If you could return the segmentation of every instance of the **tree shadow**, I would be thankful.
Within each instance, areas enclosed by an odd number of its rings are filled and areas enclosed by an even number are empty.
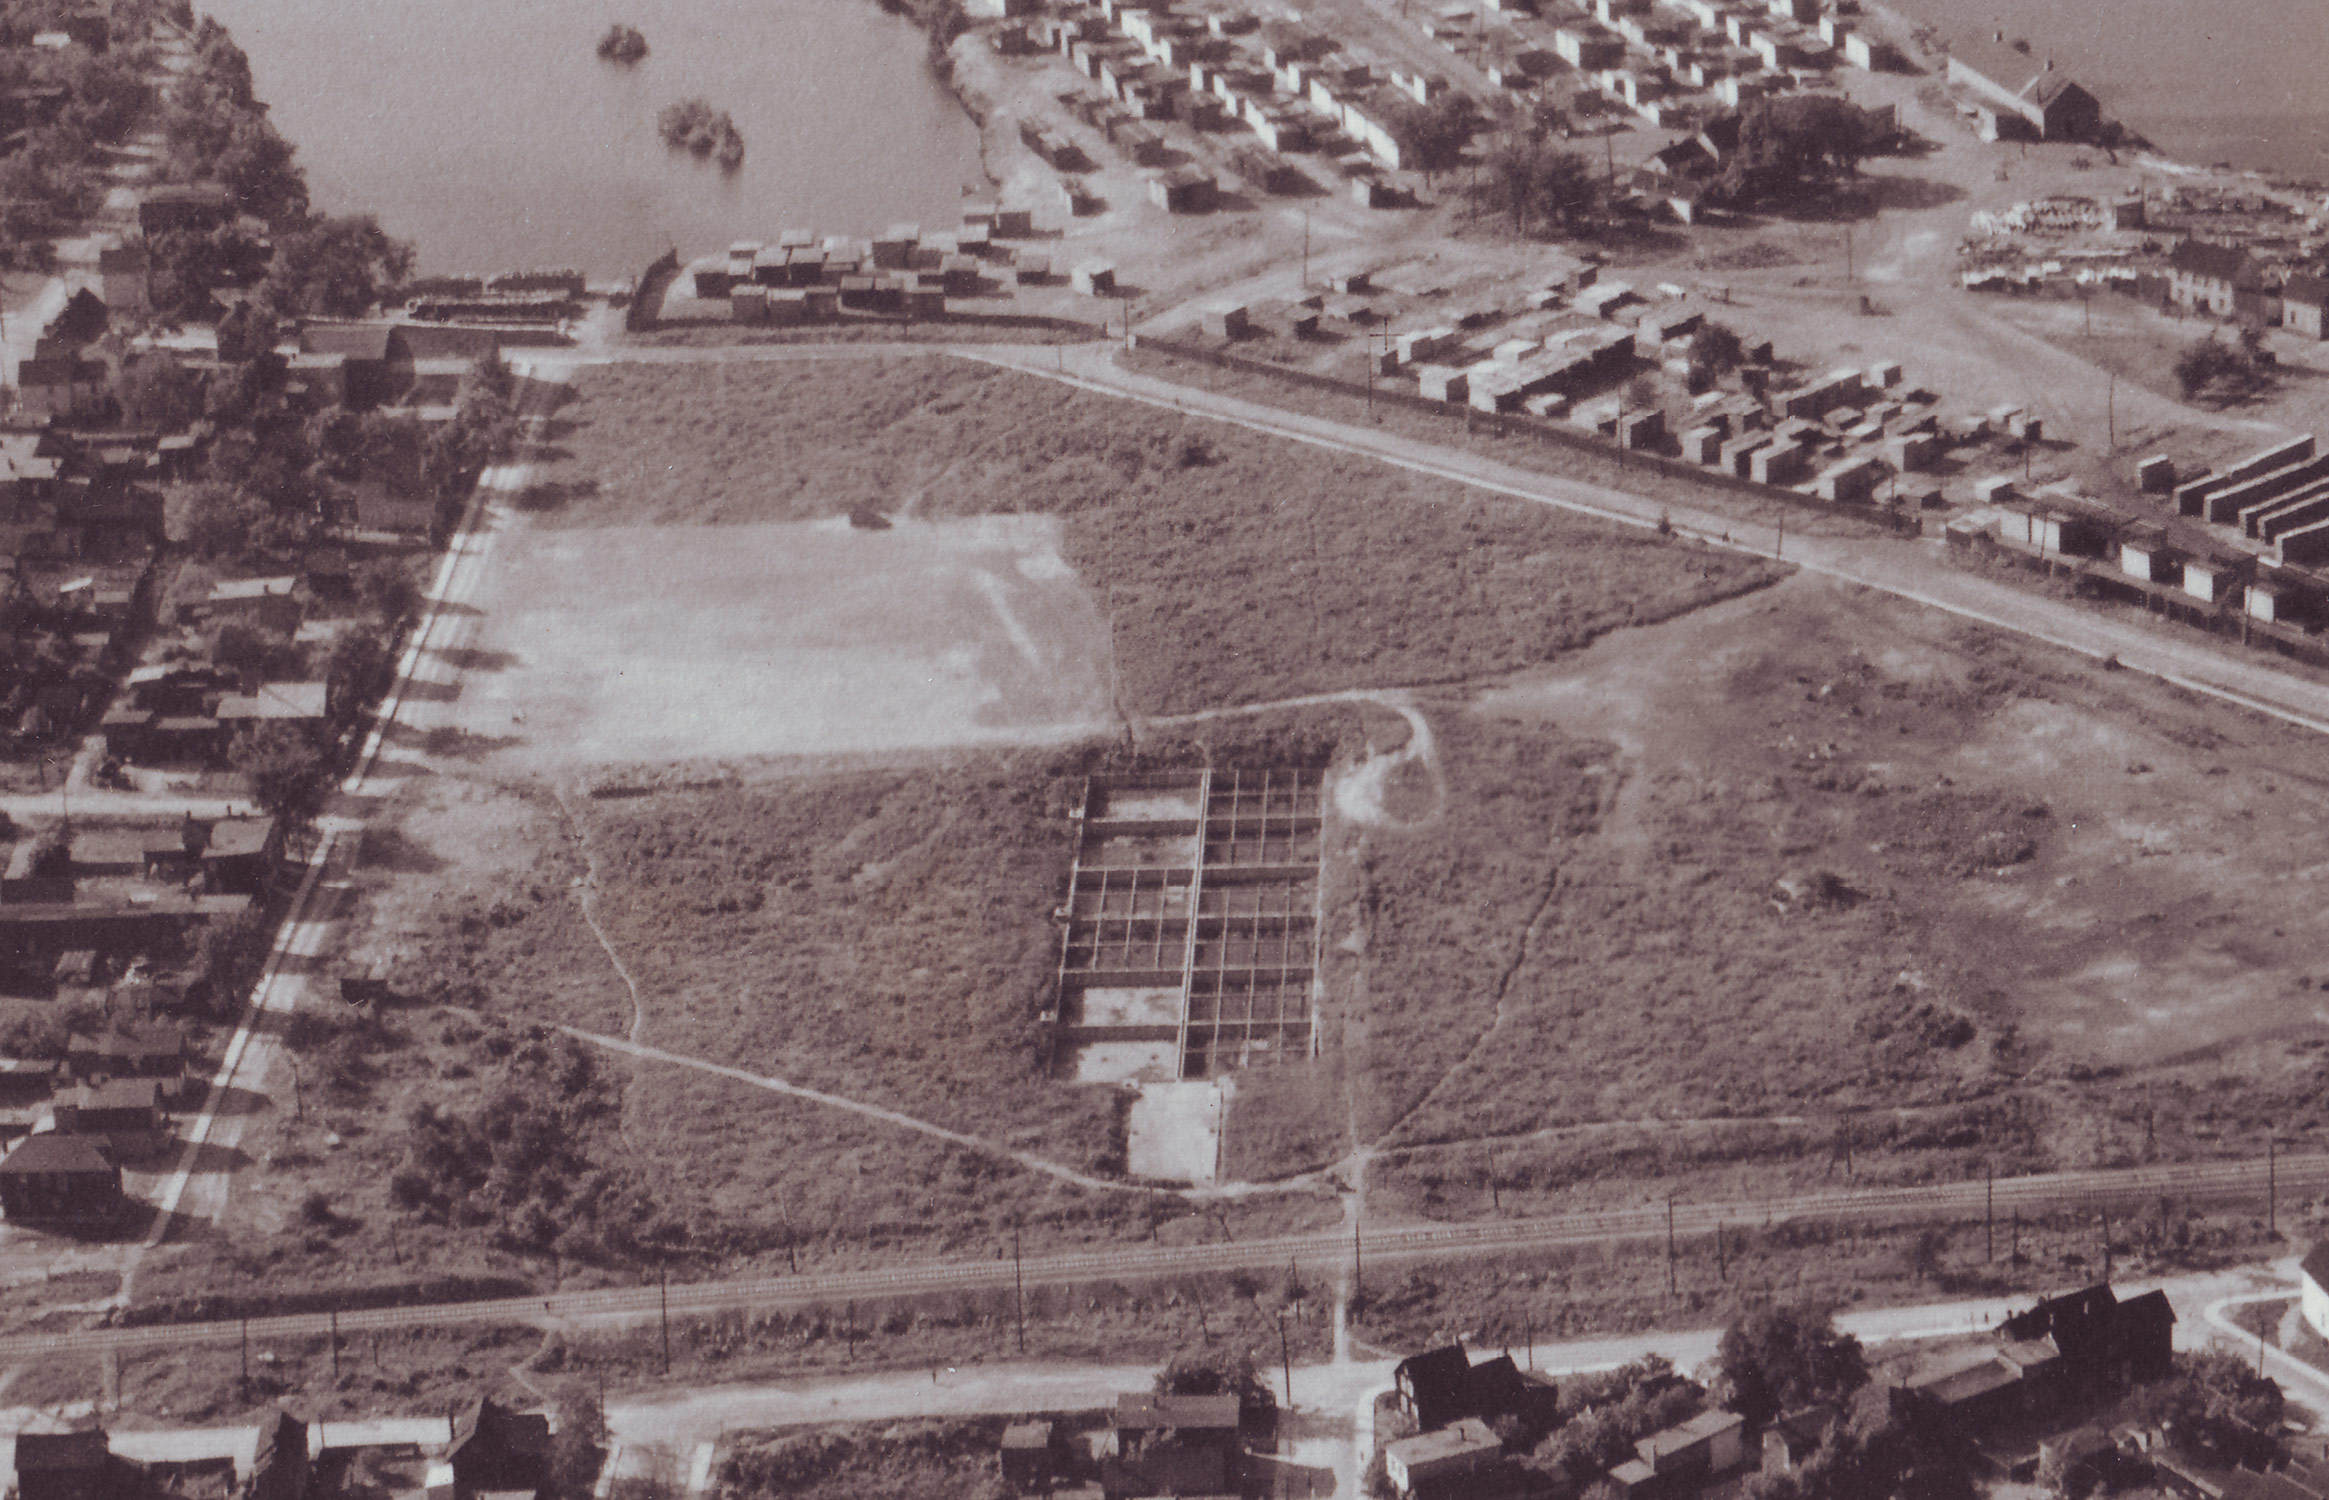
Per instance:
[[[393,825],[368,830],[364,836],[356,866],[360,870],[377,870],[403,874],[435,874],[445,869],[445,862],[430,849]]]
[[[460,671],[495,672],[505,671],[519,664],[520,659],[511,652],[469,647],[436,648],[434,653],[442,661]]]
[[[556,512],[574,501],[595,495],[601,489],[597,480],[574,480],[570,481],[538,481],[527,485],[512,496],[509,502],[512,509],[523,514],[544,514]]]

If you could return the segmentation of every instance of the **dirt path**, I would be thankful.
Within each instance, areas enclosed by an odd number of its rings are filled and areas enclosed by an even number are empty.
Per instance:
[[[639,1059],[694,1069],[791,1097],[875,1119],[891,1125],[925,1134],[985,1155],[1006,1158],[1027,1169],[1092,1191],[1137,1193],[1172,1197],[1189,1196],[1176,1191],[1093,1177],[1031,1153],[1016,1150],[897,1111],[722,1064],[665,1051],[626,1040],[563,1025],[557,1030],[578,1040]]]

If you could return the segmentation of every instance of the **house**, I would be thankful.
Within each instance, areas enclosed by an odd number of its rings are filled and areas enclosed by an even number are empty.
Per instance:
[[[74,420],[96,415],[104,405],[109,375],[103,362],[66,357],[24,359],[18,366],[16,407],[20,413],[38,420]]]
[[[297,629],[301,612],[296,596],[297,575],[280,575],[264,577],[223,580],[214,585],[204,604],[213,622],[233,622],[276,630],[286,634]]]
[[[309,1476],[308,1426],[280,1408],[261,1424],[251,1469],[240,1488],[238,1500],[304,1500]]]
[[[110,1158],[124,1159],[150,1152],[162,1133],[164,1120],[160,1084],[151,1078],[118,1078],[96,1085],[82,1084],[75,1089],[69,1103],[60,1103],[55,1110],[57,1134],[105,1141]]]
[[[124,312],[142,314],[150,305],[150,256],[142,245],[127,246],[115,245],[100,250],[99,257],[99,296],[109,308]]]
[[[209,827],[207,840],[199,856],[199,866],[209,891],[257,894],[267,889],[282,857],[284,837],[282,824],[274,818],[247,817],[218,820]]]
[[[54,1434],[21,1433],[15,1440],[16,1497],[20,1500],[114,1500],[129,1489],[124,1465],[111,1455],[108,1435],[101,1430]]]
[[[2169,299],[2185,309],[2204,309],[2219,317],[2232,317],[2238,309],[2243,292],[2254,294],[2260,286],[2256,268],[2244,251],[2236,247],[2187,238],[2176,246],[2169,260]]]
[[[2040,1300],[2031,1310],[2007,1319],[2000,1331],[2009,1343],[2045,1339],[2060,1351],[2064,1375],[2071,1383],[2086,1388],[2117,1387],[2166,1374],[2172,1364],[2172,1330],[2177,1319],[2164,1291],[2155,1291],[2121,1302],[2106,1283]]]
[[[1833,1406],[1815,1405],[1780,1415],[1763,1432],[1761,1438],[1761,1473],[1768,1474],[1790,1472],[1800,1467],[1819,1446],[1836,1421],[1837,1411]]]
[[[1238,1489],[1239,1401],[1235,1396],[1190,1397],[1124,1393],[1111,1415],[1110,1452],[1102,1461],[1102,1488],[1108,1500],[1143,1495],[1219,1495]]]
[[[224,695],[219,701],[214,715],[231,731],[253,729],[264,723],[282,723],[313,733],[321,730],[327,721],[327,684],[323,682],[283,682],[258,684],[250,693]]]
[[[2090,93],[2055,70],[2051,59],[2041,60],[2019,47],[2008,45],[2001,31],[1988,38],[1966,38],[1951,44],[1947,74],[1950,82],[1970,89],[1984,102],[2042,140],[2083,140],[2093,138],[2101,125],[2101,105]]]
[[[300,328],[299,353],[303,355],[342,355],[339,380],[344,390],[344,403],[355,410],[391,403],[409,389],[413,381],[415,354],[401,324],[374,322],[312,322]]]
[[[98,1037],[75,1037],[67,1057],[74,1076],[85,1083],[114,1079],[150,1079],[174,1084],[184,1071],[186,1052],[184,1034],[172,1025],[144,1026],[127,1032],[109,1031]]]
[[[445,1460],[451,1469],[454,1500],[472,1500],[475,1496],[520,1494],[539,1497],[547,1483],[550,1434],[546,1415],[513,1412],[482,1396],[474,1400],[456,1416]]]
[[[109,1159],[100,1143],[86,1137],[44,1133],[26,1137],[0,1164],[0,1218],[21,1223],[103,1224],[117,1219],[126,1207],[120,1168]]]
[[[138,210],[140,230],[149,241],[161,233],[177,230],[204,232],[222,227],[232,216],[232,200],[226,187],[215,182],[161,186],[147,191],[140,200]]]
[[[2281,324],[2291,331],[2316,340],[2329,339],[2329,278],[2302,272],[2290,273],[2281,292]]]
[[[1049,1488],[1054,1469],[1052,1446],[1053,1426],[1049,1421],[1028,1421],[1007,1426],[1001,1438],[999,1459],[1001,1476],[1013,1489],[1023,1493],[1041,1492]]]
[[[1467,1417],[1454,1424],[1392,1442],[1384,1448],[1385,1474],[1394,1489],[1403,1496],[1412,1496],[1422,1487],[1443,1488],[1497,1464],[1503,1456],[1503,1443],[1483,1420]]]

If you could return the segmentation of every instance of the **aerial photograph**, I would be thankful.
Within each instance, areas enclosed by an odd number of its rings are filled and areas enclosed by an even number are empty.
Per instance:
[[[7,1500],[2165,1500],[2329,1500],[2329,0],[0,0],[0,1496]]]

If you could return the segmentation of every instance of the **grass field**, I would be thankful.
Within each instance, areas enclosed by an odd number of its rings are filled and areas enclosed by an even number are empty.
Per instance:
[[[1060,553],[1094,599],[1111,632],[1120,703],[1131,713],[1160,714],[1368,685],[1464,680],[1545,660],[1620,625],[1646,623],[1767,583],[1782,570],[1408,473],[950,358],[893,358],[680,366],[616,365],[585,370],[554,441],[566,457],[542,471],[528,520],[537,529],[827,521],[861,508],[922,520],[1036,511],[1061,517]]]

